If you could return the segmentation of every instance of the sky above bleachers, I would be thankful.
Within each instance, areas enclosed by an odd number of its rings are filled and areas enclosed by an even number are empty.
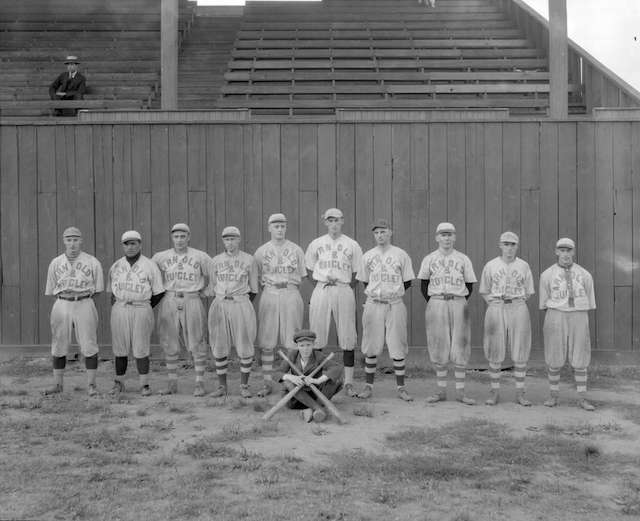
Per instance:
[[[569,37],[593,56],[634,87],[640,91],[640,0],[567,0]],[[523,0],[547,18],[549,0]],[[245,0],[197,0],[199,5],[244,5]],[[317,1],[315,0],[296,0],[300,1]]]

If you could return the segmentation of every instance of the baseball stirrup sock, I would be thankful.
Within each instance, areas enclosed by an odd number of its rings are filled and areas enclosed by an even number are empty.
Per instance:
[[[437,386],[440,392],[447,388],[447,367],[443,365],[435,365],[436,372]]]
[[[526,364],[522,365],[517,363],[515,366],[514,373],[516,389],[519,390],[523,390],[524,388],[526,373]]]
[[[219,385],[226,387],[226,380],[228,364],[228,359],[225,355],[225,357],[215,358],[215,364],[216,372],[218,379]]]
[[[351,351],[343,351],[343,360],[344,366],[345,384],[353,384],[354,379],[354,375],[355,355],[354,351],[350,350]]]
[[[548,375],[549,387],[551,392],[559,392],[559,388],[560,374],[561,368],[554,368],[548,367]]]
[[[454,370],[455,382],[455,387],[458,392],[464,390],[465,384],[466,370],[466,366],[455,366]]]
[[[126,373],[128,365],[128,356],[115,356],[115,370],[116,376],[124,376]]]
[[[393,359],[394,373],[395,373],[396,381],[397,386],[400,387],[404,386],[405,372],[405,359]]]
[[[241,384],[247,384],[250,376],[253,359],[253,357],[249,357],[245,358],[240,358],[240,362]]]
[[[374,382],[376,368],[377,362],[377,357],[373,356],[365,356],[365,376],[367,384],[373,384]]]
[[[205,360],[195,360],[194,363],[196,378],[196,382],[202,382],[204,378],[205,368],[206,370],[206,364]]]
[[[139,375],[146,375],[149,373],[150,365],[150,360],[149,356],[141,358],[136,358],[136,365]]]
[[[261,357],[262,365],[263,378],[266,380],[272,380],[271,375],[273,368],[274,357],[274,353],[272,349],[262,349]]]
[[[576,389],[578,393],[585,393],[587,389],[587,369],[585,368],[583,369],[574,369],[574,376],[576,384]]]
[[[499,389],[500,387],[501,368],[501,364],[489,363],[489,372],[491,383],[491,389]]]
[[[166,359],[167,377],[168,375],[169,380],[177,380],[178,356],[170,356],[172,357],[167,356]]]
[[[53,356],[52,359],[53,370],[64,370],[66,366],[66,360],[67,362],[66,356],[57,357]]]
[[[89,357],[85,357],[85,366],[87,370],[96,370],[98,366],[98,355],[96,354],[94,355]]]

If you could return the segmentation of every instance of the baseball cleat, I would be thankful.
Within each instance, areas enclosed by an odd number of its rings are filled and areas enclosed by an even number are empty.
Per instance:
[[[124,383],[118,380],[115,380],[112,389],[111,389],[109,394],[112,396],[116,396],[121,393],[125,391],[125,388]]]
[[[201,397],[205,396],[206,393],[204,388],[203,383],[198,381],[199,382],[196,382],[193,394],[194,397]]]
[[[527,407],[528,407],[532,406],[532,402],[526,399],[523,392],[518,392],[516,398],[516,403],[517,403],[522,406]]]
[[[149,385],[145,385],[141,388],[140,394],[144,397],[150,396],[152,393],[150,388]]]
[[[313,411],[309,408],[308,408],[301,411],[301,415],[303,419],[306,423],[310,423],[312,421],[313,417]]]
[[[253,396],[251,392],[248,384],[242,384],[240,388],[240,394],[242,398],[252,398],[252,396]]]
[[[98,395],[98,392],[95,384],[89,384],[87,390],[89,398],[90,397],[94,397]]]
[[[178,388],[177,381],[170,381],[166,389],[158,391],[160,395],[168,395],[177,394],[178,392]]]
[[[345,395],[349,397],[357,397],[357,392],[354,387],[352,383],[346,383],[344,387]]]
[[[216,398],[222,397],[227,395],[227,390],[226,386],[220,385],[216,388],[216,390],[212,392],[210,396]]]
[[[547,407],[554,407],[558,406],[559,402],[559,400],[557,396],[551,395],[550,398],[545,401],[544,401],[543,405]]]
[[[63,392],[63,388],[62,384],[55,384],[55,385],[42,391],[42,394],[46,396],[49,395],[58,394]]]
[[[269,380],[265,380],[262,389],[261,389],[257,392],[257,396],[260,397],[265,397],[268,395],[272,394],[273,390],[272,387],[273,383]]]
[[[321,408],[317,408],[319,409],[314,410],[312,416],[313,420],[316,422],[323,422],[326,420],[327,416],[326,412]]]
[[[473,399],[468,397],[463,393],[457,393],[456,397],[456,401],[457,401],[466,405],[472,406],[476,404],[476,401]]]
[[[578,407],[579,407],[587,411],[594,411],[595,407],[588,401],[586,399],[582,398],[583,399],[579,399],[577,403]]]
[[[490,392],[489,398],[485,401],[485,405],[491,406],[495,406],[499,401],[499,393],[496,389],[492,389]]]
[[[436,403],[442,401],[446,401],[447,397],[445,391],[440,391],[426,398],[427,403]]]
[[[404,387],[403,385],[402,387],[398,387],[397,391],[398,397],[404,401],[409,402],[413,401],[413,397],[408,393]]]
[[[371,397],[373,393],[373,385],[371,384],[365,384],[363,391],[358,394],[357,397],[361,399],[367,399]]]

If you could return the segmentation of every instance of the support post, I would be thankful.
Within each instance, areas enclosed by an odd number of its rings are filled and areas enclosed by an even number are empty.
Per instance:
[[[161,106],[162,110],[177,110],[178,74],[178,19],[179,13],[178,0],[161,0]]]
[[[549,61],[550,83],[550,117],[557,119],[566,119],[568,115],[568,47],[567,24],[567,13],[566,0],[549,0]]]

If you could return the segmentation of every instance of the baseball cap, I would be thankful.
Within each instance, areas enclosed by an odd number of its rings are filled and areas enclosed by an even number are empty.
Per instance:
[[[224,228],[222,232],[222,236],[223,238],[229,236],[235,236],[240,237],[240,232],[238,228],[234,226],[228,226]]]
[[[184,223],[175,223],[171,230],[171,234],[178,231],[182,231],[190,234],[190,229],[188,225]]]
[[[519,244],[519,240],[518,235],[513,232],[509,231],[502,233],[500,237],[500,243],[507,242]]]
[[[282,213],[275,213],[270,216],[268,220],[268,224],[277,223],[286,223],[287,221],[286,216]]]
[[[304,340],[316,341],[316,333],[309,329],[302,329],[295,332],[293,338],[294,342],[298,342]]]
[[[376,219],[372,225],[372,231],[373,231],[378,228],[383,228],[390,229],[391,227],[389,222],[385,219]]]
[[[72,63],[79,64],[80,62],[77,56],[72,55],[68,55],[63,63],[66,64]]]
[[[439,223],[436,229],[436,234],[440,233],[447,232],[455,233],[456,231],[455,227],[452,223],[446,222],[442,222],[440,223]]]
[[[330,209],[325,210],[323,218],[327,219],[331,217],[338,218],[343,218],[343,214],[342,211],[336,208],[330,208]]]
[[[133,240],[137,240],[141,242],[142,240],[140,233],[134,230],[130,230],[124,232],[121,238],[121,242],[124,243]]]
[[[78,228],[73,226],[65,229],[63,233],[63,238],[70,237],[82,237],[82,234]]]
[[[556,246],[556,248],[559,248],[563,247],[568,248],[575,249],[575,244],[573,240],[565,237],[566,238],[561,238],[557,241]]]

